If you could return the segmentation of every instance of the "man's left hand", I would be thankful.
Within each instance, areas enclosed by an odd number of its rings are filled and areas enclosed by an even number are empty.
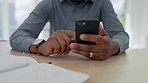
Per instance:
[[[81,44],[75,43],[71,43],[70,47],[72,52],[80,54],[84,56],[93,60],[104,60],[117,53],[118,51],[119,53],[119,47],[117,43],[115,41],[111,40],[107,32],[103,29],[102,28],[101,24],[99,28],[99,33],[98,35],[86,34],[82,34],[80,37],[81,40],[88,41],[96,42],[96,44],[95,45]]]

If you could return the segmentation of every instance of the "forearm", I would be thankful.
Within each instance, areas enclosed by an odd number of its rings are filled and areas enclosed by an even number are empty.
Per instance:
[[[12,48],[16,50],[25,52],[29,52],[29,48],[33,41],[35,41],[35,40],[38,36],[43,28],[44,24],[45,26],[46,21],[41,20],[43,19],[38,18],[38,16],[36,14],[32,13],[30,15],[18,29],[14,32],[10,38],[10,44]]]
[[[31,44],[35,39],[25,36],[24,37],[22,33],[21,35],[21,31],[17,31],[14,33],[13,34],[10,38],[10,44],[12,48],[13,49],[18,51],[29,52],[29,48]]]

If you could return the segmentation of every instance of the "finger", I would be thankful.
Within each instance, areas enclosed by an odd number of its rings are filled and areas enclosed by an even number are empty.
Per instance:
[[[72,43],[71,45],[70,43],[70,48],[76,50],[80,50],[88,52],[98,52],[98,45],[92,45],[82,44]]]
[[[99,35],[103,36],[107,36],[108,34],[103,28],[101,24],[99,26]]]
[[[101,23],[99,26],[99,34],[100,36],[100,32],[101,34],[102,32],[103,27]]]
[[[53,48],[54,48],[54,53],[56,54],[60,52],[59,48],[60,50],[60,45],[59,44],[55,38],[51,36],[47,41],[49,46]]]
[[[59,55],[63,54],[67,47],[67,45],[63,38],[58,38],[57,40],[60,46],[60,50],[59,48],[60,52],[58,53]]]
[[[64,30],[67,35],[72,38],[75,38],[75,32],[71,30]]]
[[[38,47],[38,51],[45,56],[50,56],[48,55],[53,54],[54,49],[48,45],[47,40],[45,43]]]
[[[90,52],[88,52],[80,50],[76,50],[72,49],[71,51],[75,53],[79,54],[92,60],[96,60],[101,61],[105,60],[109,57],[108,56],[99,54],[100,53],[93,53],[92,51],[93,55],[94,56],[90,57]]]
[[[72,50],[74,49],[70,50],[75,53],[79,54],[92,60],[104,60],[104,57],[103,59],[98,56],[97,56],[96,52],[95,54],[94,52],[92,57],[90,57],[90,52],[83,51],[79,50]]]
[[[67,48],[66,46],[65,49],[64,52],[63,50],[64,54],[68,54],[70,47],[70,45],[71,39],[65,31],[63,31],[63,35],[62,36],[64,40],[67,44],[66,43]]]
[[[58,30],[57,33],[57,39],[61,46],[61,52],[58,54],[64,54],[62,53],[67,54],[68,54],[69,50],[70,50],[70,46],[69,46],[71,41],[71,37],[68,35],[73,34],[74,34],[73,31],[67,30]],[[66,42],[64,44],[63,40],[64,41]],[[61,41],[62,39],[63,41]]]
[[[80,39],[85,41],[89,41],[94,42],[97,44],[104,43],[105,41],[105,40],[102,36],[98,35],[86,34],[82,34],[81,36],[80,34]]]
[[[79,54],[88,58],[90,58],[90,55],[89,57],[90,53],[89,52],[78,50],[71,49],[72,52]]]
[[[44,52],[42,54],[47,57],[52,54],[53,54],[54,49],[50,47],[46,48],[48,49],[44,49]]]
[[[60,52],[58,54],[60,55],[64,53],[66,49],[68,44],[66,43],[69,43],[65,41],[68,40],[68,36],[62,31],[58,31],[53,34],[56,39],[58,42],[60,46]],[[70,43],[70,38],[69,41]]]
[[[44,53],[48,53],[48,55],[54,54],[53,53],[54,49],[53,48],[49,46],[48,49],[49,50],[45,49],[47,52]],[[47,46],[46,45],[46,47],[47,47]]]
[[[70,48],[76,50],[80,50],[90,52],[97,52],[95,53],[101,52],[106,53],[106,50],[110,49],[109,48],[109,46],[101,44],[97,45],[91,45],[85,44],[71,43],[70,46]]]
[[[70,49],[70,45],[68,44],[65,51],[64,50],[64,55],[67,55],[69,53]]]

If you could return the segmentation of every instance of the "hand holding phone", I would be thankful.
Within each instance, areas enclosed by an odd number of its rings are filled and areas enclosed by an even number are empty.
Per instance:
[[[80,39],[80,35],[83,34],[93,34],[98,35],[99,31],[99,26],[100,22],[98,20],[94,19],[92,20],[80,20],[76,21],[75,25],[76,27],[75,26],[76,38],[76,43],[83,44],[97,44],[94,42],[88,41],[84,41]]]

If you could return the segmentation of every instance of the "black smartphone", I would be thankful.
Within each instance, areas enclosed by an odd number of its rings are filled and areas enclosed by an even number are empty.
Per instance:
[[[99,27],[100,21],[96,19],[92,19],[94,20],[77,20],[75,24],[76,39],[76,43],[83,44],[97,44],[94,42],[88,41],[84,41],[80,39],[80,35],[83,34],[94,34],[98,35],[99,31]]]

